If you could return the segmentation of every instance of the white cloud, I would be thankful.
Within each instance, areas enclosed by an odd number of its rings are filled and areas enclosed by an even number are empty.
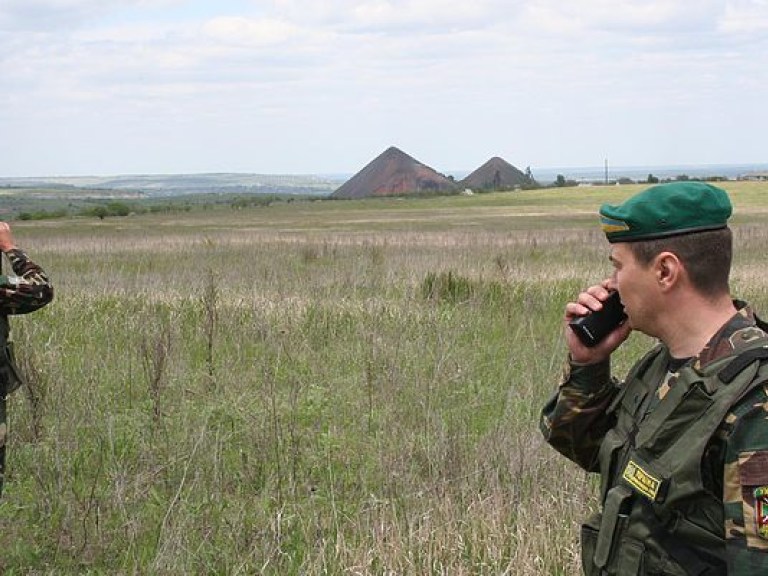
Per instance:
[[[768,0],[732,0],[726,3],[725,15],[721,23],[721,28],[724,32],[732,34],[751,33],[760,33],[768,30]]]
[[[216,42],[246,46],[260,46],[282,44],[298,37],[301,31],[298,27],[285,21],[274,19],[256,19],[241,17],[227,17],[214,18],[203,25],[202,30],[205,35]]]
[[[456,3],[446,8],[446,3],[439,0],[373,0],[366,2],[361,2],[351,9],[352,21],[357,25],[367,28],[384,28],[403,27],[410,29],[415,27],[426,26],[450,30],[455,27],[474,27],[478,22],[487,21],[491,14],[492,3],[479,1],[475,2]]]
[[[574,0],[570,2],[560,2],[556,0],[534,0],[523,4],[522,8],[529,22],[543,30],[564,31],[602,31],[626,33],[627,29],[640,33],[651,33],[676,31],[682,33],[692,29],[708,28],[722,11],[724,2],[720,0],[700,0],[695,3],[689,0]]]
[[[509,17],[516,12],[515,1],[487,0],[447,4],[444,0],[319,0],[315,2],[308,2],[304,0],[275,0],[274,5],[277,14],[295,21],[323,26],[331,26],[351,32],[375,30],[381,32],[397,33],[431,32],[437,29],[449,30],[473,28],[490,24]]]
[[[0,30],[4,29],[10,31],[48,30],[52,31],[65,32],[94,22],[98,22],[100,18],[124,7],[153,5],[158,6],[171,5],[185,0],[116,0],[4,0],[0,5]]]
[[[604,154],[604,145],[639,159],[643,144],[668,131],[671,123],[704,127],[714,114],[721,122],[754,109],[755,129],[768,129],[755,103],[766,96],[768,0],[572,0],[482,0],[452,4],[439,0],[223,0],[209,4],[181,0],[4,0],[0,6],[0,73],[7,88],[0,94],[0,124],[9,126],[12,141],[29,141],[29,148],[0,149],[0,174],[18,169],[67,172],[66,166],[53,170],[61,155],[37,152],[56,142],[60,134],[74,134],[67,143],[73,151],[98,149],[98,157],[114,166],[168,166],[169,172],[214,169],[332,171],[356,168],[360,158],[350,161],[337,154],[346,147],[366,160],[390,143],[434,152],[431,165],[460,167],[472,147],[524,155],[523,164],[579,163]],[[88,153],[67,155],[73,171],[84,171]],[[307,166],[281,166],[283,156],[306,158]],[[664,151],[694,157],[701,144]],[[660,158],[661,152],[647,143],[647,158]],[[197,150],[190,142],[211,142],[209,150]],[[263,165],[249,165],[258,157]]]

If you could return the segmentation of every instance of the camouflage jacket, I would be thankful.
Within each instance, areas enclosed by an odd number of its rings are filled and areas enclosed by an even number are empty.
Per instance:
[[[768,386],[760,384],[735,403],[709,440],[701,465],[701,475],[706,487],[722,501],[722,535],[726,543],[725,555],[728,565],[728,574],[737,575],[768,573]],[[543,408],[541,423],[542,433],[552,446],[588,471],[599,472],[598,452],[605,436],[617,423],[612,416],[606,416],[606,411],[623,386],[611,376],[609,362],[588,366],[568,365],[564,378],[556,394]],[[742,303],[738,303],[739,311],[710,341],[698,355],[687,362],[688,367],[701,368],[734,353],[757,336],[763,336],[752,311]],[[663,402],[667,393],[674,387],[677,373],[669,373],[658,385],[645,415]],[[668,350],[660,344],[654,355],[666,362],[669,358]]]
[[[45,272],[36,264],[30,260],[24,252],[16,248],[5,253],[11,264],[14,275],[10,275],[4,272],[0,277],[0,315],[24,314],[34,311],[48,304],[53,299],[53,288]]]

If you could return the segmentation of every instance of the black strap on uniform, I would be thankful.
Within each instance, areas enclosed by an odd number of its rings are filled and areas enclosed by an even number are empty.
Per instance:
[[[764,321],[755,314],[754,316],[755,320],[757,326],[765,332],[768,333],[768,322]]]
[[[750,349],[745,351],[735,358],[724,368],[718,374],[720,380],[725,384],[729,384],[735,379],[738,374],[755,361],[768,359],[768,346]]]

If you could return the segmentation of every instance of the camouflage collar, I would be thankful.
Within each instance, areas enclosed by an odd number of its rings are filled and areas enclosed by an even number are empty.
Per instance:
[[[766,332],[757,326],[757,321],[754,311],[745,301],[734,300],[734,304],[737,309],[736,313],[710,340],[698,355],[693,358],[692,366],[698,370],[719,359],[732,354],[740,349],[745,347],[752,343],[755,339],[766,336]]]

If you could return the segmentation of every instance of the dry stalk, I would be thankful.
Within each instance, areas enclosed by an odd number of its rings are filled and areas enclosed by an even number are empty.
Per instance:
[[[216,329],[218,317],[218,290],[215,281],[213,271],[209,268],[203,299],[203,303],[205,314],[206,357],[207,376],[211,387],[215,387],[214,360],[214,350]]]
[[[164,319],[157,333],[142,340],[141,347],[143,366],[148,385],[149,394],[152,405],[152,417],[153,431],[159,425],[162,417],[161,397],[164,385],[167,363],[171,345],[171,329],[169,319]]]
[[[25,384],[24,389],[26,399],[30,409],[30,424],[31,440],[36,443],[41,440],[43,433],[43,419],[48,390],[42,374],[37,367],[34,352],[30,350],[19,359],[20,364],[19,368],[22,373]]]

